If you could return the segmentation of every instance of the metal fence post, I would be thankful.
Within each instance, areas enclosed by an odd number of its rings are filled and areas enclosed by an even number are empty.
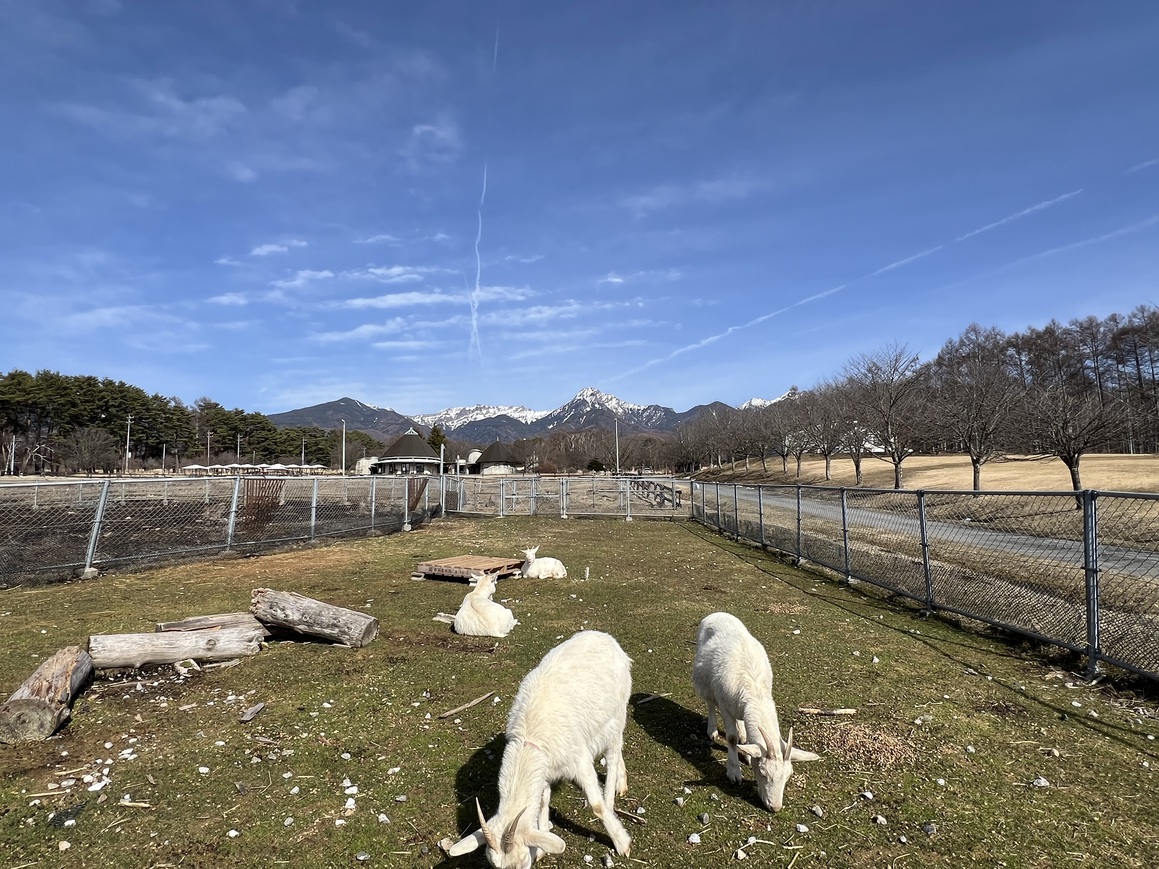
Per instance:
[[[314,478],[313,482],[310,515],[310,528],[309,539],[313,540],[315,538],[317,513],[319,482],[319,478]]]
[[[377,475],[370,477],[369,507],[370,517],[370,529],[372,532],[375,528],[376,513]]]
[[[533,477],[530,482],[529,507],[529,515],[537,515],[537,505],[538,485],[539,477]]]
[[[631,510],[631,481],[624,479],[620,482],[623,488],[626,513],[625,521],[632,521]]]
[[[1086,594],[1087,644],[1087,672],[1092,679],[1098,670],[1100,653],[1099,580],[1098,551],[1098,533],[1096,491],[1084,490],[1082,494],[1083,515],[1084,571]]]
[[[849,542],[848,508],[847,505],[847,489],[843,487],[840,489],[841,507],[842,535],[842,544],[843,550],[845,582],[848,583],[852,579],[851,570],[851,554]]]
[[[95,513],[85,560],[85,570],[91,569],[94,560],[105,509],[107,502],[111,481],[105,480],[102,486]]]
[[[561,518],[567,519],[569,480],[566,478],[561,478],[560,483],[560,500]]]
[[[803,523],[802,504],[802,487],[799,483],[796,487],[796,557],[798,565],[802,560]]]
[[[759,542],[762,548],[766,545],[763,506],[763,487],[758,485],[756,490],[757,492],[758,524]]]
[[[232,548],[234,536],[239,499],[241,480],[241,475],[235,477],[228,522],[227,531],[226,549],[228,550]]]
[[[734,533],[737,540],[741,538],[739,519],[739,486],[734,483],[733,485],[734,519]]]
[[[919,518],[920,540],[924,581],[925,585],[925,605],[927,610],[934,611],[932,573],[930,563],[925,504],[925,494],[924,490],[917,490],[917,505]]]
[[[411,531],[409,497],[411,476],[408,474],[403,477],[404,490],[403,493],[403,522],[402,531]]]
[[[716,518],[715,525],[718,530],[723,530],[720,509],[720,486],[719,482],[714,483],[715,491],[715,504]]]
[[[506,516],[506,478],[500,478],[499,483],[499,517],[502,518]]]

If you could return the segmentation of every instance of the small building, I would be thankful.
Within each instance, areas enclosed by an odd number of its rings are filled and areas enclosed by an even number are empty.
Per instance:
[[[394,442],[381,457],[377,457],[373,462],[368,462],[368,473],[373,474],[440,474],[440,457],[421,435],[411,428]]]
[[[507,475],[523,473],[524,469],[524,464],[522,460],[515,452],[512,446],[497,441],[484,449],[473,464],[477,465],[479,473],[483,475]]]

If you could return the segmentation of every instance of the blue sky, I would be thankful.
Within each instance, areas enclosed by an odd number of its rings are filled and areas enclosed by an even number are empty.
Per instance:
[[[1012,330],[1159,303],[1159,3],[721,0],[557,3],[469,0],[424,3],[261,0],[0,0],[0,369],[53,370],[121,379],[153,392],[272,413],[348,396],[410,414],[475,403],[557,407],[585,386],[681,410],[706,401],[770,397],[836,375],[850,358],[899,341],[928,359],[972,322]]]

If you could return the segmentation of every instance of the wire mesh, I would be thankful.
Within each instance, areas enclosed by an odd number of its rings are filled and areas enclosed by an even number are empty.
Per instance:
[[[924,492],[774,485],[753,487],[697,482],[691,490],[692,517],[727,534],[740,536],[911,598],[932,608],[947,610],[1090,655],[1092,666],[1100,659],[1159,678],[1159,495],[1087,492]]]
[[[231,549],[258,551],[295,541],[374,530],[388,532],[424,522],[439,509],[438,479],[422,477],[291,478],[279,477],[204,477],[189,478],[12,484],[0,487],[0,584],[9,585],[33,579],[44,581],[66,577],[84,566],[108,567],[137,565],[199,557]]]

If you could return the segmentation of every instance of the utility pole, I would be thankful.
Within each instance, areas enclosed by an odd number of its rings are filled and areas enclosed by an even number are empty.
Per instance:
[[[210,444],[211,430],[207,429],[206,444],[206,464],[208,467],[210,460]]]
[[[127,476],[129,471],[130,445],[130,433],[131,429],[132,415],[128,414],[127,419],[124,466],[124,475]]]
[[[342,475],[346,476],[346,422],[343,418],[342,423],[342,467],[341,471]]]
[[[237,458],[236,460],[238,464],[241,464],[240,448],[241,437],[240,431],[237,435],[237,443],[236,452]]]
[[[615,453],[616,475],[620,476],[620,446],[619,442],[618,419],[615,422]]]
[[[301,464],[305,465],[306,438],[303,436],[301,447]]]
[[[163,443],[163,451],[161,465],[161,472],[163,476],[166,471],[166,463],[167,443]]]

